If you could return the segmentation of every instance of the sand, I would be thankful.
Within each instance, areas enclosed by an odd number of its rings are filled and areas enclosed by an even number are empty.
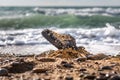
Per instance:
[[[0,80],[120,80],[120,56],[108,56],[101,54],[97,55],[93,55],[92,57],[85,58],[87,57],[81,56],[77,56],[73,57],[74,51],[66,49],[66,50],[51,51],[47,51],[39,55],[24,56],[8,55],[1,54],[0,57]],[[67,54],[68,56],[64,57],[63,55],[61,56],[56,55],[54,54],[63,54],[63,52],[65,56]],[[72,52],[70,56],[67,51]],[[53,55],[51,56],[52,53],[54,56]]]

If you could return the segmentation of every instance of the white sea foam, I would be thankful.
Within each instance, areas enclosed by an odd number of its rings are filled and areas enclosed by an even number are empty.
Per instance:
[[[99,15],[99,14],[107,16],[113,16],[120,15],[120,8],[100,8],[94,7],[92,8],[77,8],[79,9],[71,8],[65,8],[67,9],[61,8],[56,9],[54,8],[34,8],[34,11],[42,14],[49,15],[54,15],[69,14],[78,15],[82,16],[86,16]]]
[[[87,29],[77,28],[63,28],[65,29],[59,28],[50,28],[50,29],[59,33],[67,34],[71,34],[76,40],[77,46],[85,46],[87,50],[93,53],[104,53],[108,54],[113,55],[117,53],[119,53],[120,49],[120,30],[115,28],[115,27],[111,25],[108,23],[107,22],[106,27],[102,28]],[[26,45],[30,46],[34,46],[39,45],[39,49],[35,47],[35,49],[29,49],[29,51],[32,50],[32,52],[38,51],[39,52],[40,52],[52,49],[57,49],[47,41],[41,34],[41,31],[44,29],[40,28],[42,29],[31,29],[17,30],[1,31],[0,36],[0,46],[1,46],[0,48],[7,46],[13,45],[20,46],[18,47]]]

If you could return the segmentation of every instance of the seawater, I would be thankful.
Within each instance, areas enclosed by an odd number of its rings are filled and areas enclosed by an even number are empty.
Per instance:
[[[62,7],[56,7],[58,8],[53,7],[49,8],[49,7],[22,7],[0,7],[0,29],[1,27],[0,34],[0,51],[3,53],[7,53],[26,54],[38,54],[45,51],[50,50],[56,50],[56,48],[51,44],[41,35],[41,31],[47,28],[62,34],[69,34],[73,36],[76,40],[77,47],[78,46],[83,46],[89,51],[94,54],[99,53],[104,53],[110,55],[115,55],[119,53],[120,53],[120,28],[119,30],[120,24],[120,7],[66,7],[68,8]]]
[[[34,28],[48,28],[54,26],[60,28],[81,28],[89,28],[104,27],[106,23],[110,23],[118,28],[120,24],[120,7],[66,7],[68,8],[62,7],[56,7],[58,8],[53,7],[49,8],[50,7],[0,7],[0,28],[3,29],[17,29]]]

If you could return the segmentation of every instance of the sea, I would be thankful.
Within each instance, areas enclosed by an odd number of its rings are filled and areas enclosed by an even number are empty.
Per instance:
[[[41,35],[41,31],[45,29],[49,29],[62,34],[69,34],[73,36],[76,40],[77,47],[78,46],[84,46],[86,50],[93,54],[102,53],[109,55],[120,55],[120,7],[111,7],[113,6],[105,7],[96,7],[98,6],[90,7],[53,7],[41,7],[38,6],[34,7],[0,7],[0,54],[7,54],[26,55],[39,54],[45,51],[53,50],[57,50],[58,49],[51,44]]]

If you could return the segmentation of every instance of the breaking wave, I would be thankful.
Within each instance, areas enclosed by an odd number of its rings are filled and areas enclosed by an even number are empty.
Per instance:
[[[120,25],[120,17],[114,17],[102,16],[98,15],[92,16],[83,16],[67,15],[52,16],[46,15],[37,14],[28,16],[20,17],[16,17],[4,18],[0,19],[0,28],[5,29],[17,29],[32,28],[41,28],[52,27],[65,28],[69,27],[74,28],[80,27],[79,28],[81,27],[82,28],[89,28],[104,27],[107,22],[112,24],[115,25]]]

